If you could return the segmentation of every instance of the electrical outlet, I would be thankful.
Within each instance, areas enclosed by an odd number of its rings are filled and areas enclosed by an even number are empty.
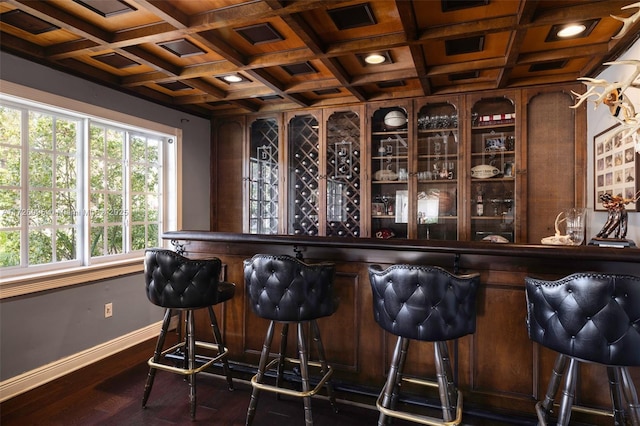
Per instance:
[[[104,317],[107,318],[112,317],[113,313],[113,306],[111,302],[107,303],[106,303],[104,307]]]

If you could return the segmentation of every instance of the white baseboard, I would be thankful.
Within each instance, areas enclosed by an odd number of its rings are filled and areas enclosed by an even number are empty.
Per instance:
[[[119,337],[110,341],[51,363],[0,382],[0,402],[4,401],[61,377],[135,345],[158,336],[161,326],[161,321]]]

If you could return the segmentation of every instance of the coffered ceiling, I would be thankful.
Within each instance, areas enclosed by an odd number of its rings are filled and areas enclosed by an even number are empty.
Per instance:
[[[204,116],[330,106],[369,101],[577,81],[578,77],[596,75],[605,61],[614,59],[639,37],[640,21],[629,22],[624,36],[616,38],[624,24],[610,15],[627,18],[638,11],[639,6],[624,8],[632,1],[542,0],[351,0],[347,1],[283,0],[0,0],[0,49],[174,108]],[[584,23],[587,34],[567,39],[553,38],[553,30],[572,22]],[[368,64],[362,59],[368,53],[378,53],[386,60],[380,64]],[[226,82],[227,75],[240,78],[238,82]]]

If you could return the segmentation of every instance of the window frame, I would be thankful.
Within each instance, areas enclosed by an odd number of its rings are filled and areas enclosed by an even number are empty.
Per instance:
[[[171,149],[164,150],[170,153],[163,166],[162,186],[163,208],[160,213],[163,229],[180,229],[182,220],[181,207],[182,203],[181,194],[176,190],[181,187],[182,130],[138,117],[9,82],[0,79],[0,100],[9,104],[13,104],[22,109],[26,108],[80,119],[83,123],[83,139],[88,141],[89,127],[91,122],[125,129],[133,134],[155,135],[160,137],[173,139]],[[0,299],[41,291],[139,272],[143,270],[142,257],[145,250],[138,250],[120,254],[90,258],[89,247],[78,246],[78,259],[28,267],[3,268],[0,278]],[[87,144],[79,155],[83,155],[83,170],[78,166],[78,184],[82,193],[80,198],[86,201],[89,197],[88,178],[88,164],[89,148]],[[169,243],[159,239],[159,245],[167,247]]]

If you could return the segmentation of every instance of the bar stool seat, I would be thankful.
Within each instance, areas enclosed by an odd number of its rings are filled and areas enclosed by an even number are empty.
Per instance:
[[[636,390],[627,367],[640,366],[640,277],[620,274],[609,274],[590,272],[582,272],[569,275],[556,281],[550,281],[529,277],[525,277],[527,309],[527,329],[531,340],[558,353],[545,398],[536,404],[536,411],[540,425],[546,425],[554,407],[555,396],[566,372],[557,418],[557,425],[568,425],[575,396],[579,362],[597,363],[606,366],[611,392],[615,425],[623,425],[627,419],[635,426],[640,425],[640,407]]]
[[[338,300],[334,297],[333,284],[335,269],[334,265],[329,263],[308,264],[289,255],[278,255],[258,254],[244,261],[244,274],[249,303],[254,313],[259,317],[270,321],[262,350],[257,373],[251,380],[252,393],[247,413],[246,425],[250,425],[254,419],[260,390],[302,398],[304,403],[305,425],[311,426],[313,422],[311,407],[311,397],[316,394],[325,386],[332,406],[336,412],[335,397],[332,384],[330,380],[333,370],[327,363],[319,328],[316,320],[333,314],[338,306]],[[302,387],[302,391],[293,390],[282,385],[285,362],[292,362],[299,365]],[[286,352],[288,328],[289,324],[296,324],[297,331],[298,358],[286,358]],[[268,363],[276,322],[282,325],[280,349],[277,357]],[[319,360],[310,362],[305,335],[305,326],[307,322],[311,329]],[[316,386],[311,390],[309,375],[309,366],[320,368],[321,377]],[[264,383],[265,372],[274,367],[278,368],[275,385]]]
[[[476,297],[480,274],[454,275],[439,267],[429,266],[395,265],[383,270],[379,265],[371,265],[368,270],[372,289],[374,320],[386,331],[398,337],[386,383],[377,400],[377,407],[380,412],[378,426],[386,425],[392,417],[427,425],[448,424],[460,424],[462,415],[462,394],[454,382],[447,342],[475,332],[476,322]],[[438,388],[443,415],[441,419],[395,409],[400,395],[400,385],[403,380],[416,384]],[[437,381],[403,377],[404,366],[410,340],[434,342]]]
[[[148,361],[149,371],[144,391],[142,406],[146,406],[154,381],[157,369],[183,375],[188,379],[191,418],[195,420],[196,406],[196,374],[221,360],[230,391],[234,389],[227,357],[228,351],[224,344],[212,306],[231,299],[235,292],[235,284],[218,281],[222,265],[220,259],[192,260],[170,250],[156,249],[146,249],[144,262],[145,270],[146,294],[151,303],[165,308],[164,318],[153,356]],[[176,312],[184,313],[186,317],[185,322],[186,335],[184,340],[163,351],[164,343],[172,316]],[[213,333],[214,343],[196,340],[195,331],[194,310],[207,309]],[[184,355],[182,366],[167,362],[165,355],[180,352]],[[203,349],[207,351],[200,351],[203,356],[196,355],[196,349]]]

